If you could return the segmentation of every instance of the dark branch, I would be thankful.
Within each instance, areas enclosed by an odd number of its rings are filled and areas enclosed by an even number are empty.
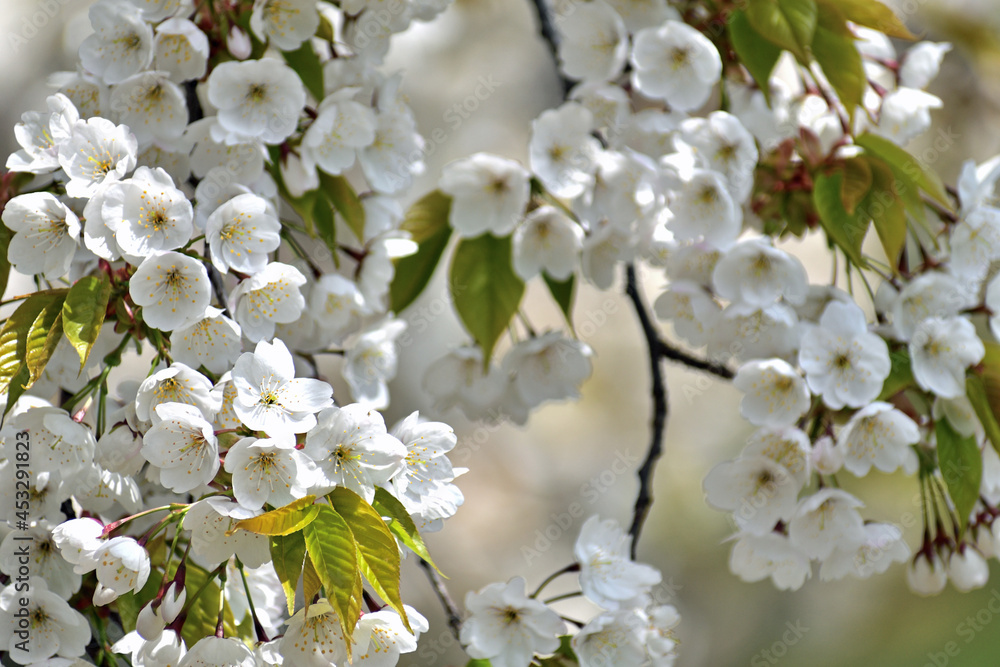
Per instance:
[[[734,372],[724,364],[696,357],[674,347],[660,339],[658,345],[660,355],[665,358],[682,364],[694,369],[704,371],[713,374],[720,378],[729,380],[736,376]]]
[[[547,4],[547,0],[532,0],[539,20],[539,30],[549,49],[557,69],[557,73],[562,87],[562,95],[564,99],[568,97],[568,93],[572,88],[574,83],[563,75],[558,68],[559,59],[558,54],[559,36],[556,30],[553,20],[553,16]]]
[[[650,374],[652,385],[653,414],[650,445],[645,459],[637,473],[639,480],[639,490],[633,513],[633,520],[628,532],[632,539],[631,548],[631,558],[635,560],[639,536],[653,501],[652,490],[652,479],[656,462],[662,453],[662,443],[668,415],[667,392],[659,359],[664,355],[663,346],[656,328],[651,320],[646,306],[638,290],[634,265],[630,263],[627,267],[626,293],[633,305],[640,322],[648,346]]]
[[[425,560],[419,558],[419,564],[424,570],[434,590],[446,613],[448,624],[451,629],[454,636],[458,639],[460,638],[460,629],[462,622],[460,613],[457,606],[446,587],[439,573]]]

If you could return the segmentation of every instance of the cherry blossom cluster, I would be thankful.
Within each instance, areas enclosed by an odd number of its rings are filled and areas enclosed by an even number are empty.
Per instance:
[[[927,91],[951,45],[920,41],[900,55],[889,38],[909,33],[881,3],[827,3],[811,25],[821,42],[801,44],[802,28],[764,37],[755,25],[768,3],[684,3],[683,11],[666,0],[537,0],[567,93],[565,101],[532,121],[526,163],[480,152],[445,165],[434,191],[405,212],[400,202],[423,167],[423,141],[397,75],[380,67],[394,35],[447,9],[449,0],[208,0],[97,0],[76,71],[56,74],[46,110],[24,113],[0,191],[8,264],[36,284],[0,330],[0,371],[7,403],[0,439],[0,643],[20,665],[110,664],[114,653],[139,666],[394,665],[430,626],[369,570],[352,600],[302,545],[294,580],[283,580],[284,541],[320,513],[313,500],[346,491],[373,514],[396,559],[412,551],[432,569],[418,532],[438,531],[464,501],[448,456],[458,440],[449,425],[414,413],[389,429],[383,418],[406,324],[398,315],[420,292],[449,248],[451,299],[472,340],[431,363],[422,381],[438,416],[458,407],[469,419],[523,423],[543,403],[575,398],[593,369],[593,351],[573,330],[572,305],[577,282],[611,290],[623,266],[645,330],[651,328],[633,282],[639,262],[666,281],[652,312],[703,358],[681,353],[647,330],[654,367],[668,351],[728,378],[743,395],[740,414],[756,429],[735,457],[716,465],[703,481],[706,500],[733,520],[731,568],[740,578],[797,590],[819,565],[820,580],[870,576],[906,561],[908,583],[919,594],[985,586],[988,559],[1000,551],[1000,355],[1000,207],[996,206],[1000,158],[966,166],[951,190],[905,146],[928,131],[941,100]],[[498,666],[522,667],[551,654],[582,665],[669,666],[676,660],[678,611],[655,595],[662,574],[631,556],[645,512],[638,503],[631,531],[594,516],[583,525],[571,563],[529,595],[521,577],[470,592],[458,636],[470,657]],[[867,477],[874,470],[917,477],[923,536],[914,549],[891,517],[866,518],[862,499],[840,487],[844,476]],[[528,281],[543,281],[568,321],[564,330],[534,331],[520,301]],[[831,281],[820,284],[781,243],[789,236],[824,235],[835,264]],[[22,432],[32,437],[29,503],[20,493],[15,443]],[[336,402],[318,358],[336,357],[353,402]],[[579,595],[601,609],[587,621],[564,618],[552,606]],[[23,598],[30,602],[31,650],[13,650]],[[579,592],[539,599],[550,580],[578,572]],[[30,591],[13,582],[28,542]],[[105,633],[109,616],[127,633],[112,645]],[[404,514],[377,511],[387,496]]]

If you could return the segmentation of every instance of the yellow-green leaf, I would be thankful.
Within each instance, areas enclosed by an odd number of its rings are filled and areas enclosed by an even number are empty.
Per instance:
[[[98,276],[86,276],[80,279],[70,288],[62,307],[62,315],[63,329],[66,337],[79,355],[82,369],[85,364],[101,330],[105,317],[112,290],[110,278],[105,272]]]
[[[337,613],[344,637],[348,638],[347,648],[350,655],[350,638],[360,616],[362,585],[358,560],[358,548],[351,529],[345,520],[330,505],[317,505],[319,510],[315,519],[303,531],[306,548],[332,607]]]
[[[971,374],[967,379],[966,387],[968,399],[984,429],[986,435],[995,451],[1000,452],[1000,425],[990,403],[985,384],[981,377]]]
[[[810,61],[810,50],[817,22],[818,12],[815,0],[750,0],[746,10],[746,15],[751,25],[759,34],[778,46],[791,52],[803,65]]]
[[[317,102],[324,100],[324,82],[323,67],[312,45],[311,40],[306,39],[296,51],[282,51],[282,55],[289,66],[298,76],[309,92]]]
[[[61,309],[56,303],[52,307],[44,308],[38,315],[30,328],[26,342],[25,362],[29,372],[29,379],[26,388],[32,385],[39,379],[63,334],[62,317]]]
[[[899,259],[906,240],[907,231],[906,208],[904,203],[897,193],[896,180],[893,170],[884,162],[872,156],[865,156],[864,160],[870,165],[872,174],[872,186],[864,202],[864,207],[872,221],[893,271],[898,273]]]
[[[543,273],[543,278],[550,294],[562,312],[567,323],[571,329],[573,328],[572,313],[573,303],[575,295],[575,276],[571,275],[566,279],[562,281],[557,281],[546,273]]]
[[[851,22],[883,33],[891,37],[911,40],[916,38],[889,7],[878,0],[821,0],[821,2],[836,6]]]
[[[0,297],[3,296],[7,288],[11,266],[8,256],[9,245],[12,235],[5,225],[0,222]]]
[[[230,533],[240,529],[253,533],[272,536],[277,535],[287,535],[301,530],[316,518],[318,510],[318,506],[314,504],[315,495],[308,495],[279,508],[264,513],[260,515],[239,521],[232,527]]]
[[[312,560],[307,553],[304,560],[302,575],[303,585],[303,589],[306,611],[321,589],[322,583]]]
[[[358,549],[359,563],[365,575],[377,594],[399,614],[405,626],[410,628],[407,616],[402,602],[400,588],[400,554],[395,540],[379,513],[363,498],[345,487],[337,487],[328,496],[337,512],[346,520],[354,536]]]
[[[863,211],[857,210],[853,216],[847,212],[841,199],[841,188],[843,173],[839,170],[827,175],[820,173],[816,175],[814,184],[813,201],[821,222],[830,240],[843,250],[852,263],[860,267],[867,267],[867,263],[862,254],[862,246],[869,224],[869,220]]]
[[[906,348],[901,349],[890,352],[890,358],[891,366],[889,374],[878,397],[878,401],[887,401],[899,393],[915,384],[910,362],[909,354]]]
[[[428,549],[410,515],[400,501],[383,488],[377,486],[373,506],[382,517],[389,517],[388,528],[400,541],[418,556],[440,572],[430,555]]]
[[[305,542],[301,531],[283,535],[276,535],[270,537],[270,552],[272,563],[286,597],[287,608],[290,615],[294,613],[295,595],[299,579],[302,573],[305,554]]]
[[[201,638],[215,634],[222,593],[217,579],[207,583],[210,573],[188,560],[186,568],[185,585],[188,606],[187,615],[181,633],[186,644],[191,647]],[[223,617],[224,630],[228,636],[236,636],[236,622],[229,605],[226,605]],[[193,595],[205,586],[196,600]]]
[[[406,214],[400,229],[410,232],[412,240],[418,244],[418,251],[411,255],[400,258],[395,262],[395,272],[390,288],[390,302],[392,311],[399,313],[411,304],[427,286],[446,248],[451,235],[449,220],[451,198],[438,190],[429,193],[412,205]]]
[[[30,370],[27,364],[29,345],[29,334],[32,334],[32,353],[36,369],[44,353],[40,348],[44,346],[48,331],[33,330],[33,326],[43,312],[47,314],[39,322],[54,321],[61,308],[67,289],[38,291],[21,303],[0,330],[0,392],[5,391],[15,377],[23,379],[20,391],[30,386]],[[12,405],[13,399],[8,400],[8,410]]]
[[[924,166],[913,156],[904,149],[884,138],[870,133],[864,133],[855,139],[855,143],[886,162],[893,170],[898,178],[905,178],[918,187],[950,211],[952,206],[940,177],[931,169]]]
[[[450,269],[449,286],[455,308],[466,329],[483,351],[483,363],[488,365],[495,344],[507,327],[518,308],[524,292],[524,283],[513,271],[511,263],[511,237],[497,238],[488,233],[473,239],[464,239],[455,250]]]
[[[818,8],[818,18],[812,43],[812,53],[849,115],[853,120],[855,108],[860,105],[867,85],[867,79],[860,54],[855,45],[854,36],[847,26],[845,16],[834,7],[821,3]]]
[[[868,193],[871,188],[873,180],[872,169],[867,160],[862,157],[855,157],[844,161],[844,176],[841,186],[841,200],[846,211],[853,214],[857,206]]]
[[[974,436],[963,436],[954,429],[947,419],[939,419],[935,424],[939,468],[947,487],[963,532],[967,524],[972,510],[979,496],[982,471],[982,456]]]
[[[770,105],[770,76],[780,56],[782,49],[774,44],[756,31],[749,21],[744,10],[735,10],[730,15],[728,25],[730,41],[740,62],[746,67],[763,94],[766,100]]]
[[[364,208],[358,196],[346,178],[342,176],[335,176],[320,172],[320,193],[329,200],[351,230],[359,242],[364,242],[364,233],[366,217]]]

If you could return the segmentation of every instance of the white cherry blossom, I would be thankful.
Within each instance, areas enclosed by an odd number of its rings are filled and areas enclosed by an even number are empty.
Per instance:
[[[296,447],[295,438],[291,433],[283,436],[263,439],[243,438],[231,446],[225,457],[225,469],[232,474],[234,495],[239,504],[249,509],[260,509],[267,503],[276,507],[280,507],[306,495],[305,489],[312,485],[311,463]]]
[[[110,99],[110,106],[119,122],[129,127],[140,145],[147,145],[154,141],[168,141],[181,137],[187,124],[188,112],[184,93],[177,84],[171,81],[167,72],[148,71],[136,74],[121,82],[113,88]]]
[[[871,523],[864,526],[865,537],[861,545],[856,549],[838,547],[823,562],[819,575],[821,580],[826,581],[842,578],[849,574],[857,578],[865,579],[884,572],[895,562],[906,562],[910,556],[910,551],[902,537],[902,531],[892,524]]]
[[[242,143],[255,137],[268,144],[281,143],[293,133],[306,100],[305,89],[297,74],[290,67],[275,59],[267,58],[240,62],[225,62],[215,67],[208,78],[207,95],[210,102],[217,108],[220,133],[227,143]]]
[[[557,613],[547,607],[540,601],[525,597],[525,579],[518,577],[506,583],[491,584],[477,592],[469,591],[464,604],[471,615],[464,622],[461,629],[461,641],[470,657],[489,660],[494,667],[527,667],[536,653],[547,654],[559,647],[558,635],[564,631],[564,624]]]
[[[209,306],[206,311],[205,317],[190,325],[176,329],[171,336],[171,352],[174,359],[193,368],[203,366],[213,373],[221,374],[231,369],[242,351],[241,330],[237,323],[224,315],[222,310]]]
[[[919,386],[943,398],[956,398],[965,394],[966,388],[965,372],[968,367],[981,361],[985,354],[985,347],[975,331],[974,325],[965,317],[954,317],[948,318],[932,317],[923,321],[914,332],[909,345],[911,362],[914,378]]]
[[[206,221],[205,234],[210,246],[213,263],[222,274],[231,269],[250,274],[260,272],[268,262],[268,254],[276,249],[281,243],[279,235],[281,224],[275,216],[272,208],[265,199],[254,194],[241,194],[231,199],[213,212]]]
[[[843,453],[844,467],[857,476],[866,475],[873,466],[884,472],[892,472],[901,467],[909,474],[915,473],[918,463],[915,452],[909,447],[920,441],[920,430],[915,422],[890,404],[882,402],[875,402],[857,411],[837,437],[837,446]]]
[[[387,608],[363,615],[359,621],[353,636],[354,646],[351,665],[357,667],[395,667],[401,654],[416,652],[420,635],[429,629],[429,624],[426,618],[409,605],[403,605],[413,633],[406,629],[397,613]]]
[[[58,154],[59,145],[70,138],[73,128],[81,116],[71,100],[60,92],[46,98],[47,112],[26,111],[14,128],[14,135],[21,149],[7,157],[6,166],[8,170],[38,174],[51,172],[59,169]]]
[[[159,168],[152,169],[142,166],[137,168],[131,179],[112,184],[103,192],[102,217],[115,221],[115,241],[124,255],[128,256],[132,263],[139,264],[152,254],[180,248],[190,240],[193,230],[193,207],[183,192],[176,188],[172,179],[167,172]]]
[[[345,357],[342,374],[350,387],[355,400],[374,409],[383,409],[388,406],[389,398],[387,382],[396,376],[398,357],[396,340],[406,329],[406,322],[395,319],[388,319],[371,326],[361,333],[350,347]]]
[[[184,516],[182,528],[191,532],[191,551],[204,562],[214,567],[235,555],[246,565],[257,568],[270,561],[269,549],[267,536],[254,534],[240,528],[229,534],[238,521],[253,517],[260,512],[248,509],[225,497],[213,496],[194,502]]]
[[[178,493],[188,492],[212,481],[220,467],[218,442],[212,425],[195,406],[172,402],[158,404],[155,409],[157,421],[146,433],[143,438],[142,456],[159,469],[159,480],[162,485]]]
[[[600,150],[600,143],[590,134],[594,123],[592,114],[583,106],[573,101],[558,108],[546,111],[533,121],[529,150],[529,167],[548,190],[556,196],[570,198],[578,196],[593,182],[597,156]]]
[[[68,272],[78,245],[81,228],[80,220],[73,211],[53,195],[47,192],[36,192],[17,196],[8,201],[3,209],[2,222],[13,234],[8,247],[7,258],[16,270],[25,275],[41,274],[50,279],[62,277]]]
[[[0,591],[0,643],[8,657],[16,663],[24,665],[35,664],[53,657],[76,658],[84,655],[87,645],[91,639],[91,630],[87,619],[80,612],[73,608],[59,595],[50,591],[43,578],[33,578],[26,591],[23,583],[12,582]],[[19,621],[15,614],[22,613],[26,611],[31,622],[30,640],[24,643],[23,637],[18,635]],[[21,604],[22,598],[28,601],[27,605]]]
[[[210,50],[209,39],[191,20],[175,17],[162,22],[155,28],[154,65],[157,70],[167,73],[172,81],[179,82],[202,78],[205,73]]]
[[[169,367],[158,370],[145,378],[138,387],[134,403],[136,417],[143,422],[157,422],[156,406],[166,403],[179,403],[195,406],[206,419],[211,419],[220,408],[222,399],[213,391],[212,382],[205,376],[181,362],[174,362]]]
[[[718,248],[725,248],[735,242],[741,230],[742,214],[729,191],[723,176],[711,170],[694,169],[688,177],[681,180],[678,189],[674,191],[670,199],[670,209],[673,215],[667,221],[667,228],[674,233],[678,240],[702,240]]]
[[[748,362],[740,367],[733,381],[733,386],[744,393],[740,408],[742,416],[753,424],[760,426],[788,426],[793,424],[809,409],[811,397],[805,382],[790,364],[780,359],[765,360]]]
[[[621,72],[627,60],[629,44],[625,23],[616,11],[602,0],[597,0],[578,6],[557,24],[562,37],[559,41],[558,54],[563,72],[572,79],[587,81],[608,81],[617,77]]]
[[[508,235],[522,217],[529,198],[529,174],[520,164],[514,161],[485,153],[477,153],[450,163],[443,168],[439,186],[442,192],[452,197],[449,220],[456,232],[464,237],[475,237],[487,232],[499,237]]]
[[[103,79],[104,83],[116,84],[148,67],[153,57],[153,32],[151,26],[144,21],[140,9],[126,0],[101,0],[90,7],[89,16],[94,32],[82,42],[79,52],[80,60],[85,69]]]
[[[827,487],[819,490],[814,494],[803,499],[800,503],[793,518],[788,522],[788,535],[792,544],[810,557],[825,560],[836,549],[858,549],[865,540],[863,521],[856,508],[863,506],[862,502],[847,492],[839,489]]]
[[[798,590],[811,575],[810,558],[794,546],[786,536],[776,532],[769,532],[761,535],[742,533],[735,535],[736,540],[729,561],[730,570],[745,582],[755,582],[770,577],[777,588],[781,590]]]
[[[273,262],[268,264],[260,271],[243,280],[234,288],[229,298],[230,307],[245,336],[252,342],[259,342],[273,337],[276,324],[294,322],[299,318],[305,306],[305,300],[300,289],[307,281],[304,275],[295,267],[278,262]]]
[[[799,260],[786,252],[773,247],[765,237],[742,241],[726,251],[717,263],[713,272],[713,283],[717,294],[723,298],[753,305],[766,306],[781,298],[794,305],[800,305],[806,301],[809,283],[805,268]]]
[[[529,406],[536,406],[547,400],[561,400],[578,397],[579,393],[578,387],[592,372],[591,357],[593,353],[589,346],[581,341],[564,337],[561,332],[553,331],[520,342],[510,349],[504,359],[503,366],[513,377],[514,384],[522,400]]]
[[[176,251],[152,253],[141,263],[129,283],[129,292],[134,302],[143,308],[143,317],[149,325],[164,331],[169,331],[189,325],[203,318],[210,304],[211,288],[206,267],[197,259]]]
[[[372,109],[351,99],[342,99],[342,95],[336,94],[326,98],[319,107],[317,117],[303,135],[302,148],[303,165],[308,172],[318,167],[324,172],[335,175],[343,173],[355,163],[358,151],[372,144],[376,137],[377,121],[376,116]]]
[[[634,601],[649,593],[652,587],[660,583],[662,578],[659,572],[651,566],[634,562],[629,555],[632,539],[614,520],[602,520],[595,514],[584,523],[574,547],[574,555],[581,568],[579,576],[581,588],[588,599],[607,610],[627,608]]]
[[[111,602],[126,593],[140,590],[145,584],[151,572],[149,556],[144,547],[140,545],[132,537],[122,536],[112,538],[101,544],[92,552],[86,556],[82,564],[96,570],[98,584],[93,599],[95,605],[103,605]]]
[[[715,508],[734,512],[734,519],[741,529],[762,535],[771,531],[779,520],[788,520],[795,514],[797,498],[801,486],[786,468],[771,458],[760,455],[740,458],[718,464],[709,472],[703,483],[707,502]]]
[[[250,28],[261,41],[267,40],[274,46],[285,51],[294,51],[305,41],[314,35],[320,23],[320,19],[316,4],[310,0],[255,0],[250,19]]]
[[[584,234],[580,226],[554,207],[542,206],[529,213],[522,224],[515,230],[512,241],[513,270],[524,280],[528,280],[542,272],[557,280],[566,280],[573,274],[578,265]]]
[[[809,325],[802,336],[798,362],[806,373],[806,381],[813,392],[820,394],[828,408],[863,407],[877,397],[890,370],[890,361],[885,341],[869,331],[864,313],[858,305],[835,302],[828,303],[818,325]]]
[[[679,21],[667,20],[658,27],[644,28],[635,34],[631,60],[633,66],[632,81],[637,90],[646,96],[665,100],[670,107],[682,111],[691,111],[703,106],[720,77],[722,66],[721,59],[714,45],[699,30]]]
[[[183,657],[178,664],[178,667],[256,667],[256,663],[253,653],[243,642],[236,638],[226,638],[214,636],[208,636],[200,639]]]
[[[121,179],[135,167],[138,145],[135,137],[126,126],[115,124],[103,118],[97,117],[79,121],[73,125],[71,138],[59,145],[58,162],[70,179],[65,185],[68,196],[84,198],[94,195],[103,184]]]
[[[328,490],[340,486],[345,486],[370,502],[374,497],[376,486],[384,486],[395,475],[404,469],[407,450],[403,443],[388,433],[381,415],[359,404],[353,404],[342,407],[329,407],[319,413],[317,426],[307,433],[303,453],[315,461],[318,469],[316,483],[319,488]]]
[[[254,352],[241,355],[233,368],[232,381],[238,393],[233,405],[238,418],[251,429],[264,431],[273,437],[307,432],[316,425],[315,413],[332,405],[332,388],[325,382],[310,378],[295,378],[295,368],[291,353],[281,340],[275,339],[273,343],[258,341]]]

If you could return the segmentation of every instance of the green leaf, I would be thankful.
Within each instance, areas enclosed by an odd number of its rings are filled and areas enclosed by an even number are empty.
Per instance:
[[[435,189],[412,205],[406,214],[400,229],[410,232],[412,240],[418,244],[418,251],[414,254],[398,259],[395,264],[395,274],[390,287],[390,307],[394,312],[399,313],[411,304],[427,286],[451,236],[451,229],[448,223],[452,198]]]
[[[320,171],[320,191],[331,202],[359,242],[364,242],[364,233],[366,217],[362,203],[347,179],[342,176],[333,176]]]
[[[323,67],[310,41],[306,39],[296,51],[283,51],[282,54],[288,64],[296,73],[309,92],[318,103],[325,98],[324,89]]]
[[[383,517],[389,517],[388,528],[399,540],[419,557],[432,566],[436,571],[440,572],[430,555],[428,549],[410,515],[400,501],[382,487],[376,487],[375,497],[372,504],[375,510]]]
[[[181,635],[187,645],[191,646],[203,637],[215,635],[222,593],[217,578],[208,583],[195,601],[194,595],[208,580],[209,572],[187,560],[185,583],[188,604],[187,617],[182,628]],[[234,636],[236,632],[236,623],[229,605],[227,603],[223,617],[223,623],[227,636]]]
[[[488,364],[495,344],[507,327],[518,308],[524,291],[524,283],[514,272],[511,265],[511,237],[497,238],[488,233],[476,238],[462,240],[455,250],[450,269],[450,290],[455,307],[461,320],[478,345],[482,348],[484,364]]]
[[[491,667],[491,662],[486,659],[472,659],[467,663],[466,667]]]
[[[730,41],[740,62],[746,67],[763,94],[766,100],[770,105],[770,87],[769,82],[771,73],[779,58],[782,50],[755,30],[748,19],[745,12],[741,10],[736,10],[730,14],[728,25]]]
[[[932,170],[921,165],[919,161],[909,153],[885,138],[865,132],[854,140],[856,144],[888,163],[898,178],[905,178],[909,183],[918,187],[950,211],[951,205],[940,177]]]
[[[61,304],[57,303],[43,309],[36,318],[29,331],[26,344],[25,364],[29,372],[29,379],[26,388],[34,384],[40,377],[63,335]]]
[[[984,429],[986,435],[995,450],[1000,454],[1000,424],[990,402],[985,383],[979,376],[969,375],[966,382],[967,396],[978,418]]]
[[[112,290],[110,278],[105,272],[98,276],[86,276],[80,279],[70,288],[62,307],[63,330],[67,338],[80,357],[82,370],[97,339],[104,321]]]
[[[306,547],[302,531],[283,535],[275,535],[270,538],[270,553],[275,571],[286,597],[287,608],[290,615],[294,613],[295,598],[297,585],[302,573]]]
[[[31,384],[32,369],[35,369],[35,378],[42,371],[58,338],[54,342],[48,341],[49,330],[46,325],[53,326],[57,316],[61,314],[61,308],[67,289],[38,291],[21,303],[0,330],[0,392],[9,389],[7,411],[11,408],[16,400]]]
[[[845,210],[841,197],[843,171],[835,171],[828,175],[820,173],[816,174],[813,195],[813,203],[830,240],[842,249],[851,262],[860,267],[867,267],[867,263],[862,254],[862,246],[868,227],[869,221],[864,211],[858,210],[853,216]]]
[[[791,52],[802,64],[808,64],[810,49],[817,23],[818,11],[815,0],[751,0],[745,12],[749,22],[759,34],[778,46]]]
[[[543,278],[551,295],[561,310],[570,328],[573,328],[572,315],[572,310],[575,293],[575,276],[571,275],[566,280],[558,281],[553,278],[546,273],[543,273]]]
[[[844,176],[841,186],[841,201],[846,211],[852,215],[855,211],[857,206],[865,197],[871,188],[873,181],[872,169],[868,161],[862,157],[855,157],[844,161]]]
[[[135,593],[131,591],[118,596],[115,601],[123,629],[126,633],[131,632],[135,629],[136,622],[138,614],[141,608],[136,599]]]
[[[907,237],[906,206],[897,193],[895,174],[889,166],[878,158],[867,155],[864,159],[869,163],[872,173],[872,186],[865,200],[864,207],[871,219],[894,272],[898,273],[898,263]]]
[[[329,505],[322,504],[314,521],[307,525],[303,532],[306,548],[332,607],[337,612],[344,638],[348,638],[347,647],[350,655],[350,638],[360,615],[362,588],[358,559],[358,548],[351,529],[345,520]]]
[[[8,258],[9,245],[12,235],[9,229],[0,222],[0,297],[2,297],[6,291],[8,283],[11,266],[10,262]]]
[[[312,212],[312,219],[314,224],[314,228],[318,236],[325,244],[332,257],[336,257],[339,251],[336,238],[336,229],[333,206],[327,197],[316,195]]]
[[[307,553],[304,559],[302,576],[303,584],[303,589],[306,611],[321,589],[322,583],[311,558]]]
[[[357,544],[361,569],[377,594],[399,614],[405,626],[410,629],[400,592],[400,553],[396,542],[379,513],[365,499],[345,487],[337,487],[327,495],[337,512],[347,521]]]
[[[300,531],[316,519],[319,506],[314,504],[315,495],[307,495],[284,506],[247,519],[241,520],[234,524],[228,534],[231,534],[240,529],[256,534],[273,536],[278,535],[287,535]]]
[[[982,471],[982,456],[974,436],[965,437],[958,433],[946,419],[939,419],[935,424],[939,467],[946,484],[962,529],[966,528],[970,514],[979,496]]]
[[[855,45],[854,36],[846,24],[844,15],[834,7],[822,3],[818,8],[818,19],[812,43],[812,53],[852,120],[856,107],[861,105],[864,92],[867,86],[867,79],[860,54]]]
[[[909,354],[906,347],[890,352],[891,369],[888,376],[878,397],[878,401],[887,401],[902,391],[914,385],[915,381],[912,372]]]
[[[911,33],[890,8],[877,0],[821,0],[821,2],[835,6],[853,23],[882,32],[888,36],[903,39],[914,40],[915,36]]]

